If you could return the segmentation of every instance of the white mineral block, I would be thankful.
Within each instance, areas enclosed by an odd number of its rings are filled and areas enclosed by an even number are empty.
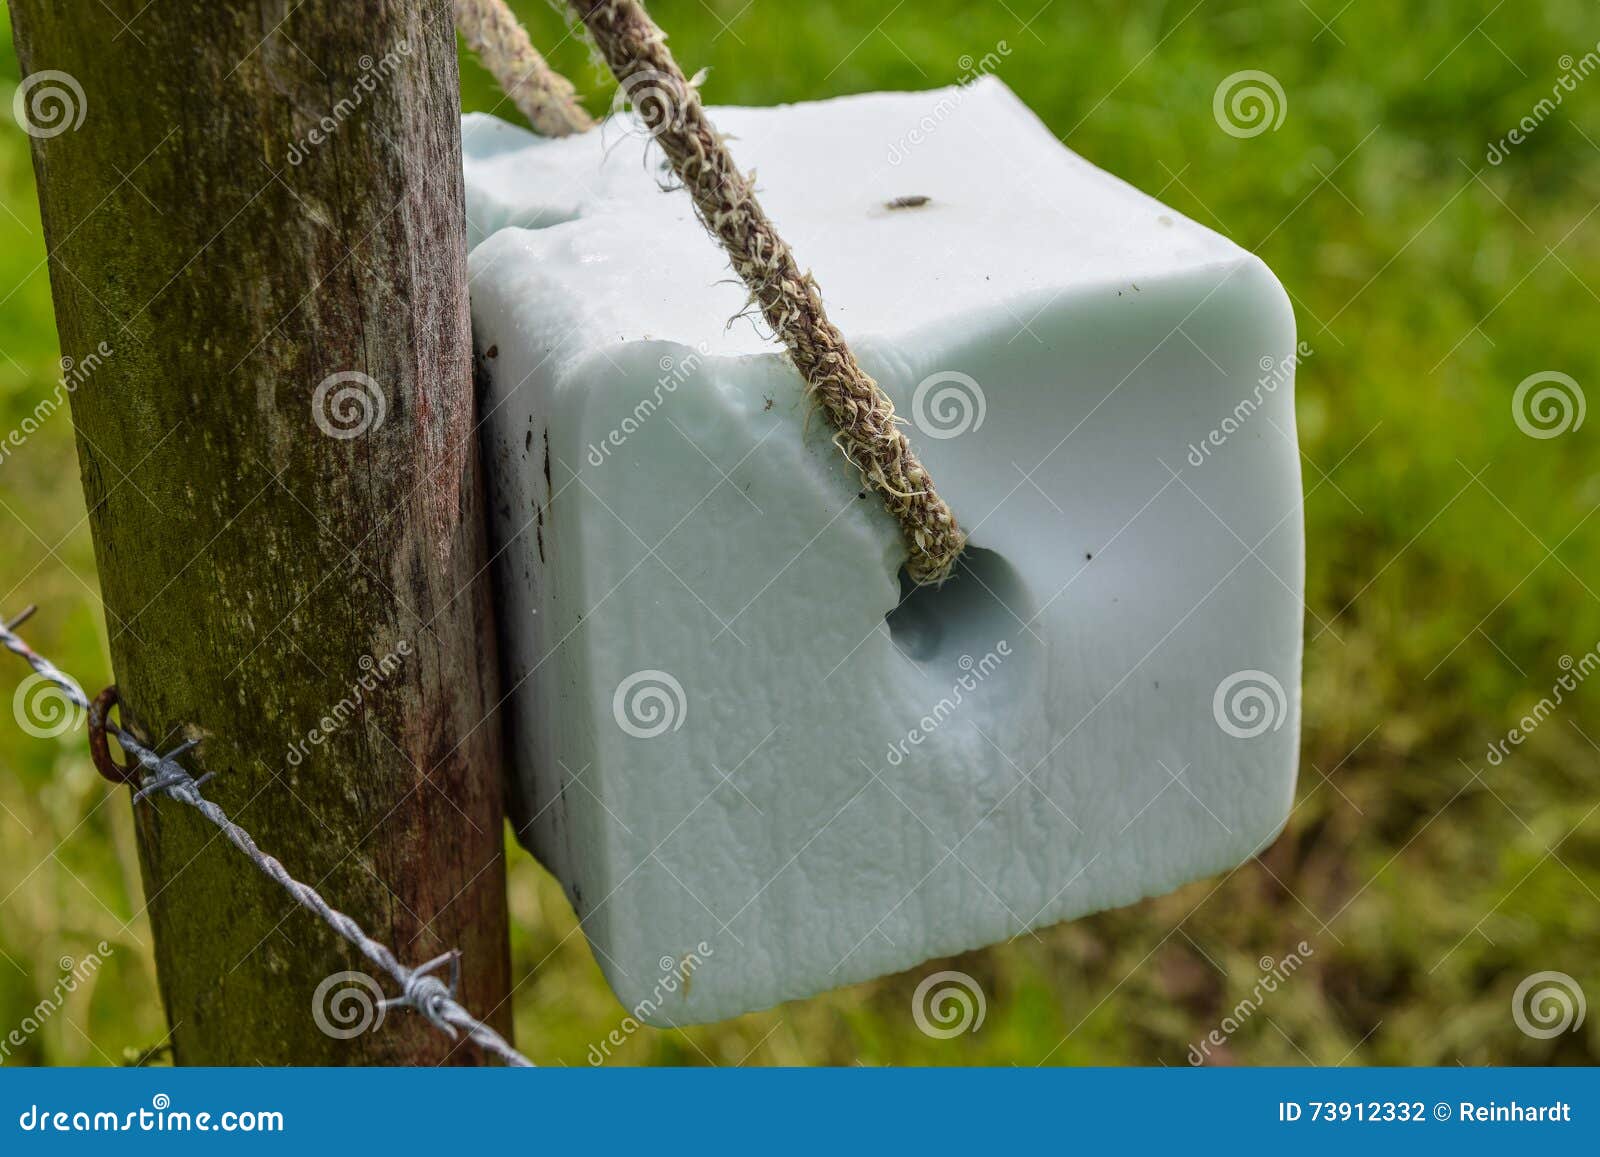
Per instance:
[[[1272,840],[1290,809],[1298,749],[1303,570],[1301,491],[1291,386],[1297,351],[1290,302],[1256,257],[1067,151],[1003,85],[990,80],[934,93],[869,95],[783,108],[711,110],[785,237],[819,278],[830,314],[895,404],[940,489],[971,534],[970,570],[902,602],[898,529],[837,452],[782,351],[741,314],[747,298],[680,191],[665,191],[660,152],[624,120],[581,137],[544,141],[485,117],[466,118],[474,338],[489,382],[484,400],[520,837],[564,884],[604,972],[624,1004],[657,1025],[720,1019],[1016,936],[1028,929],[1155,895],[1234,866]]]

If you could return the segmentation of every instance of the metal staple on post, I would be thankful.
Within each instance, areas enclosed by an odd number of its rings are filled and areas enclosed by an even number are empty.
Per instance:
[[[534,1064],[489,1026],[475,1017],[455,999],[460,951],[453,950],[414,968],[401,963],[387,946],[372,938],[353,918],[336,909],[312,887],[294,878],[277,859],[260,850],[252,836],[198,790],[213,773],[195,777],[175,761],[199,743],[189,739],[163,756],[143,745],[136,736],[109,718],[110,709],[117,701],[114,686],[90,702],[78,684],[52,663],[32,649],[14,630],[35,611],[31,606],[13,620],[0,626],[0,644],[26,661],[38,675],[63,692],[73,705],[86,713],[97,770],[110,781],[135,787],[134,804],[159,794],[196,809],[265,875],[275,882],[400,985],[400,995],[383,1002],[385,1008],[408,1007],[418,1012],[433,1026],[455,1040],[462,1031],[481,1048],[511,1066],[531,1068]],[[104,737],[109,732],[137,764],[123,769],[111,762]],[[434,974],[447,963],[452,969],[449,985]]]

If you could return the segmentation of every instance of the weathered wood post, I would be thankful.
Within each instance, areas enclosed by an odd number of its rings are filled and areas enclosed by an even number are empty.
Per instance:
[[[510,1022],[496,680],[471,387],[455,39],[445,0],[108,0],[92,5],[10,0],[24,81],[18,103],[33,146],[63,356],[98,361],[71,401],[124,718],[165,746],[188,724],[205,738],[191,765],[218,774],[206,790],[290,867],[414,964],[456,945],[464,950],[463,1002],[504,1031]],[[168,800],[137,808],[144,886],[176,1059],[182,1063],[427,1063],[476,1059],[409,1013],[391,1012],[380,1029],[341,1039],[318,1027],[312,995],[325,976],[360,966],[344,946],[228,848],[200,817]]]

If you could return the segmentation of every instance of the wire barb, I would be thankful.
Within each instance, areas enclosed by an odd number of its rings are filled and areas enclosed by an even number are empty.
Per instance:
[[[0,644],[26,661],[34,671],[64,692],[72,703],[87,713],[97,769],[114,783],[135,785],[134,804],[159,795],[194,808],[224,834],[228,841],[262,872],[396,982],[402,995],[384,1000],[385,1007],[408,1007],[418,1012],[428,1023],[454,1040],[463,1032],[482,1049],[512,1067],[533,1067],[533,1063],[488,1025],[476,1018],[458,1001],[460,951],[454,949],[415,968],[402,964],[387,946],[372,938],[353,918],[336,909],[314,888],[294,878],[277,859],[262,851],[251,836],[199,790],[215,773],[195,776],[175,761],[199,745],[199,740],[189,738],[164,755],[156,753],[108,714],[118,701],[114,684],[90,702],[76,682],[28,645],[14,630],[34,612],[33,606],[0,628]],[[105,740],[109,733],[136,763],[123,768],[112,761]],[[448,962],[451,980],[447,985],[433,973]]]
[[[400,996],[382,1001],[384,1008],[411,1008],[453,1039],[459,1039],[455,1028],[448,1020],[448,1002],[453,1001],[459,987],[460,971],[460,950],[453,949],[414,969]],[[432,973],[447,962],[450,967],[450,980],[448,985]]]

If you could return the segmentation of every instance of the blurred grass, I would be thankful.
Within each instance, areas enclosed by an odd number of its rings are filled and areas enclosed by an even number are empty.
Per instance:
[[[1309,551],[1305,734],[1298,803],[1284,836],[1261,857],[1228,876],[958,959],[988,993],[982,1031],[941,1042],[915,1030],[910,993],[930,967],[716,1026],[634,1033],[613,1056],[622,1063],[1185,1063],[1186,1052],[1251,991],[1261,957],[1283,958],[1304,938],[1312,956],[1213,1056],[1250,1064],[1600,1063],[1600,1013],[1575,1032],[1537,1041],[1514,1027],[1510,994],[1530,972],[1563,970],[1600,1002],[1600,688],[1585,685],[1498,768],[1483,754],[1561,675],[1560,660],[1600,645],[1600,480],[1593,423],[1551,441],[1525,437],[1511,420],[1510,394],[1531,373],[1555,369],[1599,387],[1595,334],[1600,318],[1600,79],[1590,78],[1498,168],[1483,157],[1600,37],[1588,0],[1548,0],[1537,6],[1119,0],[993,2],[860,0],[795,6],[768,0],[658,0],[652,6],[686,67],[712,66],[705,92],[713,103],[774,103],[884,88],[918,89],[951,83],[1002,40],[1011,49],[997,73],[1076,151],[1261,254],[1294,294],[1302,335],[1315,350],[1298,379]],[[6,722],[0,747],[0,1037],[22,1021],[59,978],[58,961],[108,939],[115,951],[94,982],[9,1056],[9,1063],[108,1063],[163,1037],[126,804],[95,779],[78,737],[33,741]],[[0,610],[42,603],[30,637],[91,686],[110,680],[69,424],[58,415],[0,468]],[[588,1049],[623,1021],[557,888],[523,853],[513,850],[511,884],[519,1041],[539,1062],[584,1064]],[[37,209],[24,134],[5,123],[0,142],[0,422],[11,429],[51,390],[59,370]],[[1245,141],[1218,131],[1211,98],[1222,78],[1245,68],[1271,72],[1288,96],[1281,128]],[[610,92],[581,47],[545,5],[522,3],[536,39],[602,111]],[[464,105],[509,114],[483,72],[464,63]],[[9,696],[25,670],[0,665],[0,693]],[[6,47],[0,81],[16,84],[17,61]]]

